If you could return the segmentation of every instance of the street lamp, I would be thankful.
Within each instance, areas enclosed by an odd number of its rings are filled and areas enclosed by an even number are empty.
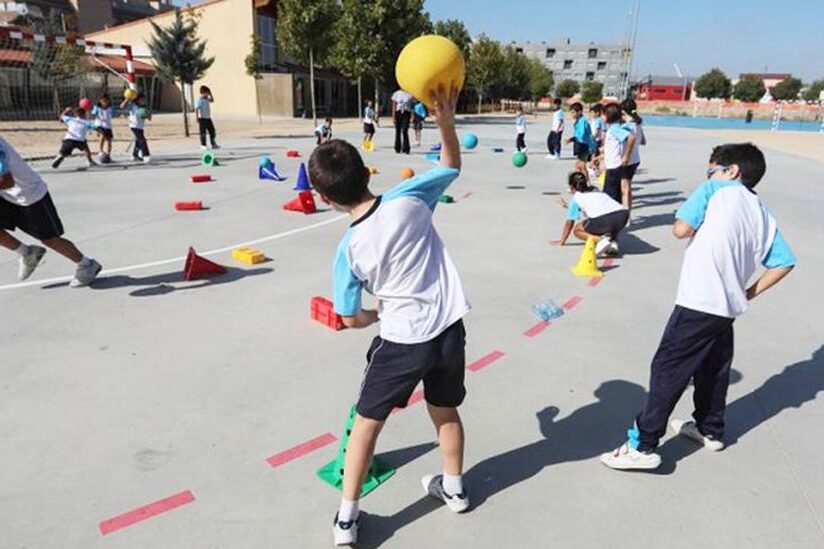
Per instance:
[[[678,77],[683,78],[682,97],[682,101],[686,101],[687,78],[682,73],[677,63],[672,63]]]

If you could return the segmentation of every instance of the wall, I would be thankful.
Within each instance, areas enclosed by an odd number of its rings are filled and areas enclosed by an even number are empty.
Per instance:
[[[269,74],[263,74],[261,79],[257,81],[257,88],[260,100],[261,114],[288,117],[292,117],[294,113],[293,86],[293,75],[286,73],[271,73]]]
[[[114,20],[111,4],[110,0],[71,0],[72,5],[74,6],[77,13],[77,22],[78,30],[81,34],[105,27],[107,24],[111,24]]]
[[[250,51],[250,40],[253,33],[253,9],[250,0],[214,0],[191,8],[201,14],[197,36],[207,41],[206,55],[216,57],[204,80],[193,83],[195,91],[202,84],[208,85],[215,96],[212,111],[213,116],[256,116],[255,80],[246,74],[244,60]],[[133,45],[136,57],[151,63],[150,58],[144,59],[148,51],[147,42],[153,34],[148,18],[86,35],[88,39]],[[179,95],[169,86],[163,86],[163,106],[179,111]],[[174,19],[174,11],[150,18],[159,26],[169,26]]]

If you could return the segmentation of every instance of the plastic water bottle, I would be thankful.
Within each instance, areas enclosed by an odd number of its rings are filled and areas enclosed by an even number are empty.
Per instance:
[[[548,299],[532,306],[532,310],[539,319],[543,321],[549,321],[560,317],[564,315],[563,309],[557,306],[553,299]]]

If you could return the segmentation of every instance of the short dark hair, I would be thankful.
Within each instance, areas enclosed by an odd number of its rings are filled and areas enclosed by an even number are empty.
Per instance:
[[[570,105],[570,109],[579,113],[583,112],[583,106],[580,102],[576,102]]]
[[[332,118],[331,117],[327,117],[325,120],[325,122],[332,122]]]
[[[561,106],[561,102],[562,103],[560,98],[556,98],[553,100],[553,104],[556,106]]]
[[[345,206],[356,205],[368,193],[369,174],[357,149],[349,143],[340,139],[334,139],[316,147],[309,160],[309,177],[312,187],[335,203]]]
[[[590,106],[590,111],[592,112],[599,113],[599,115],[602,111],[602,105],[599,103],[595,103]]]
[[[211,91],[209,87],[205,85],[201,85],[199,89],[199,92],[200,94],[207,93],[211,94]]]
[[[618,104],[614,103],[610,103],[604,107],[603,111],[605,116],[608,123],[616,123],[621,121],[622,116],[622,112],[621,108]]]
[[[77,117],[81,118],[85,117],[86,113],[86,109],[82,108],[83,107],[78,107],[75,112],[76,112]]]
[[[621,108],[627,113],[631,115],[637,111],[637,103],[632,98],[626,98],[621,104]]]
[[[569,186],[579,192],[588,192],[594,189],[590,186],[588,181],[586,175],[579,171],[574,171],[569,174],[568,178],[568,182]]]
[[[747,187],[752,189],[759,183],[766,171],[766,163],[765,158],[761,150],[751,143],[739,143],[735,144],[724,144],[713,148],[709,161],[720,166],[725,166],[738,165],[741,182]]]

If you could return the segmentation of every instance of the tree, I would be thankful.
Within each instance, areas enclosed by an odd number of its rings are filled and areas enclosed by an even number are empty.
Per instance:
[[[375,39],[376,17],[373,0],[343,0],[341,14],[335,24],[333,32],[335,41],[330,56],[331,63],[348,77],[357,80],[358,109],[362,108],[362,79],[368,77],[376,77],[381,56],[384,50],[383,44]]]
[[[537,59],[532,58],[528,60],[529,64],[529,79],[527,87],[532,100],[537,100],[548,95],[554,84],[552,73],[546,66]]]
[[[33,53],[32,68],[42,79],[51,84],[53,92],[53,106],[58,114],[61,110],[60,99],[58,89],[58,85],[74,79],[81,78],[88,73],[90,69],[84,57],[85,53],[85,48],[66,44],[53,44],[37,42],[33,46]]]
[[[201,80],[214,61],[214,57],[205,57],[206,42],[197,37],[198,20],[196,15],[190,14],[184,21],[179,8],[175,8],[175,19],[169,27],[164,28],[149,20],[153,30],[153,34],[148,43],[149,49],[160,77],[168,82],[179,82],[181,93],[181,106],[183,115],[185,136],[190,136],[185,91],[186,85],[191,85],[197,80]]]
[[[281,0],[278,5],[278,15],[277,28],[279,42],[284,51],[303,64],[308,65],[310,72],[310,88],[313,123],[317,124],[314,70],[315,63],[324,64],[327,60],[333,45],[334,34],[327,30],[332,29],[341,11],[337,0]]]
[[[763,80],[755,75],[745,75],[733,86],[733,95],[735,99],[746,102],[755,102],[761,99],[766,92]]]
[[[804,100],[809,101],[819,101],[820,94],[824,89],[824,79],[814,81],[803,93],[802,96]]]
[[[244,58],[244,63],[247,75],[251,76],[256,82],[262,78],[260,70],[260,59],[262,43],[261,37],[254,33],[251,37],[251,52]],[[256,102],[256,108],[260,124],[262,122],[259,91],[256,88],[255,92]]]
[[[434,25],[434,34],[440,35],[448,38],[457,45],[462,52],[465,58],[469,57],[472,40],[470,35],[463,22],[459,20],[450,19],[443,21],[437,21]]]
[[[467,73],[467,79],[475,89],[478,99],[478,113],[480,114],[484,96],[493,86],[500,82],[503,74],[504,55],[498,42],[491,39],[483,34],[472,44]]]
[[[575,95],[580,90],[580,86],[578,82],[574,80],[570,79],[565,79],[559,83],[556,87],[555,92],[558,97],[565,98],[569,98]]]
[[[717,68],[713,69],[701,76],[695,83],[694,90],[697,96],[703,98],[729,98],[731,94],[731,83],[723,71]]]
[[[603,98],[603,82],[587,81],[582,85],[581,96],[581,101],[586,104],[590,104],[598,102]]]
[[[428,12],[424,11],[424,0],[372,0],[375,19],[374,39],[383,47],[377,68],[378,79],[390,83],[395,83],[395,63],[403,47],[414,38],[432,32],[432,24]]]
[[[787,77],[773,86],[770,91],[771,96],[776,100],[796,100],[802,87],[802,83],[800,79],[791,77]]]
[[[529,60],[512,46],[505,46],[502,51],[504,58],[502,69],[499,82],[494,87],[495,91],[499,97],[504,97],[514,99],[523,99],[529,95],[530,67]]]

